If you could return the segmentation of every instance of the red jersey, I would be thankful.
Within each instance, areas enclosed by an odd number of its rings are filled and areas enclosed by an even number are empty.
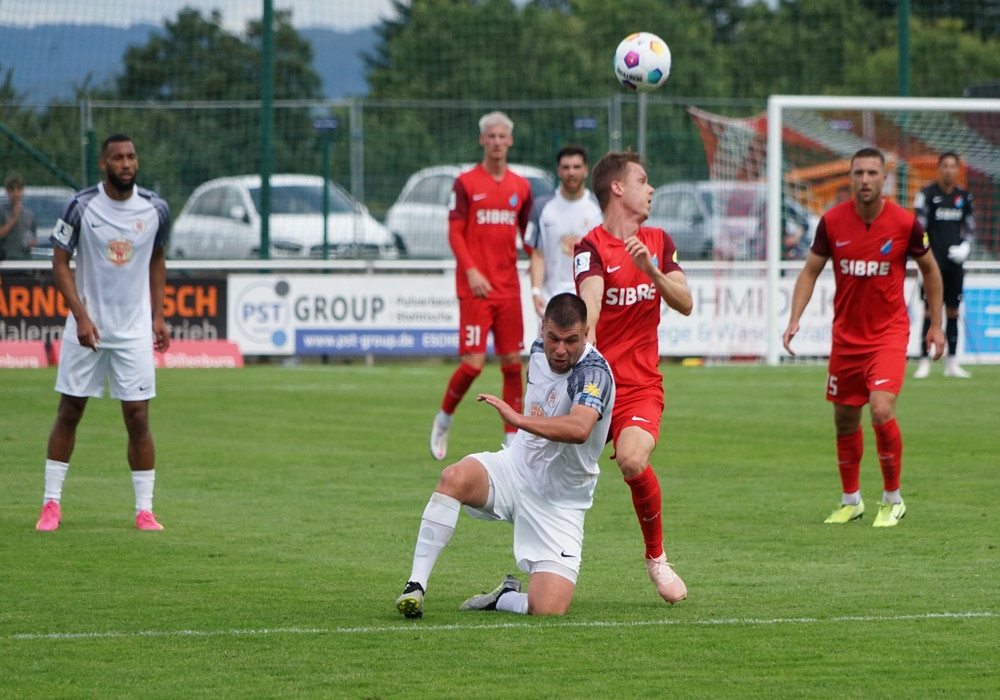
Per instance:
[[[853,200],[837,205],[825,213],[819,223],[811,250],[820,256],[832,258],[835,278],[834,314],[832,350],[834,354],[861,354],[884,348],[905,349],[909,340],[910,322],[904,292],[907,256],[920,257],[929,251],[928,237],[913,213],[887,200],[883,201],[883,208],[870,227],[858,216]]]
[[[574,248],[574,275],[578,292],[582,280],[599,274],[604,280],[604,294],[596,332],[597,347],[611,365],[617,387],[662,385],[662,376],[658,370],[659,356],[658,328],[660,321],[661,295],[648,276],[635,266],[622,241],[609,233],[602,224],[591,230]],[[664,230],[640,226],[637,237],[649,250],[655,266],[665,273],[681,269],[677,262],[676,245]]]
[[[467,269],[475,268],[486,277],[492,287],[489,299],[520,298],[516,240],[526,230],[532,207],[532,196],[529,182],[508,169],[503,179],[498,182],[480,164],[456,178],[453,189],[454,199],[449,215],[449,242],[457,260],[456,279],[457,297],[461,299],[474,297],[466,276]]]

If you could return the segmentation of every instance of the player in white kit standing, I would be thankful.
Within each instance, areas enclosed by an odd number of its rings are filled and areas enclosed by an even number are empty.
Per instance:
[[[170,226],[169,205],[155,193],[136,186],[138,160],[132,139],[119,133],[106,139],[102,145],[99,164],[105,175],[103,182],[77,193],[67,204],[52,233],[54,280],[69,309],[61,348],[55,390],[61,394],[56,420],[50,433],[45,470],[45,495],[37,530],[57,530],[61,521],[61,493],[75,443],[76,431],[89,397],[101,398],[107,382],[111,397],[120,400],[128,437],[127,452],[136,498],[136,527],[141,530],[163,530],[151,511],[155,473],[155,449],[148,418],[148,401],[156,395],[153,350],[166,351],[170,341],[164,317],[164,299],[166,276],[165,252]],[[76,252],[75,275],[69,263]]]

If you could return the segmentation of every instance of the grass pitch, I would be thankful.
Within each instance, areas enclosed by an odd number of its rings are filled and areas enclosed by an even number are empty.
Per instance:
[[[974,367],[971,382],[933,377],[906,383],[897,409],[904,440],[903,492],[909,513],[896,529],[870,527],[882,489],[871,428],[866,424],[861,488],[869,510],[863,521],[840,527],[821,524],[839,499],[831,407],[823,400],[824,367],[666,367],[667,407],[654,464],[663,485],[667,554],[689,586],[689,599],[666,606],[646,577],[641,540],[627,488],[606,452],[594,507],[588,514],[582,573],[570,614],[563,618],[529,618],[499,613],[459,613],[458,604],[514,572],[509,526],[462,518],[431,579],[423,620],[404,620],[393,605],[407,578],[420,515],[441,470],[426,449],[430,423],[453,364],[416,363],[161,371],[151,412],[158,453],[155,509],[165,531],[136,532],[119,402],[91,400],[63,494],[63,524],[55,534],[34,531],[42,498],[44,449],[57,402],[53,370],[0,371],[0,475],[0,697],[125,697],[550,698],[713,697],[995,697],[998,685],[1000,530],[997,526],[1000,367]],[[449,456],[498,447],[502,428],[493,410],[468,398],[456,414]],[[473,390],[500,393],[500,372],[490,364]]]

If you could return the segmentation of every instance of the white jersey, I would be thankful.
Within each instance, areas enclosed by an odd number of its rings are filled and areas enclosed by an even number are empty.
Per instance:
[[[75,283],[80,298],[99,333],[101,347],[116,348],[153,346],[149,267],[154,248],[166,246],[170,227],[169,206],[157,194],[135,186],[132,196],[124,201],[112,200],[105,192],[102,182],[75,195],[66,206],[51,235],[52,244],[76,255]],[[78,343],[75,318],[69,314],[63,338],[64,342]]]
[[[545,273],[541,289],[542,298],[547,303],[550,298],[560,293],[575,293],[576,289],[573,273],[573,257],[575,244],[592,229],[603,222],[603,216],[595,196],[588,188],[579,199],[568,200],[561,194],[561,188],[553,193],[538,199],[533,209],[524,244],[540,251],[545,260]]]
[[[589,343],[577,364],[566,374],[553,373],[544,355],[542,342],[539,338],[532,344],[527,376],[527,387],[524,399],[524,415],[553,416],[568,415],[573,405],[584,405],[596,409],[600,416],[587,440],[581,444],[562,443],[535,436],[523,430],[518,431],[510,447],[505,451],[517,471],[535,493],[550,504],[560,507],[586,509],[592,505],[594,491],[599,473],[598,460],[606,444],[615,394],[615,386],[610,367],[602,355]]]

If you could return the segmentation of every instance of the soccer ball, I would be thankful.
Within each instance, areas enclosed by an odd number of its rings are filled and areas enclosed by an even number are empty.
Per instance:
[[[614,60],[614,68],[616,77],[620,83],[631,90],[644,92],[655,90],[665,83],[669,75],[671,66],[671,53],[666,43],[656,35],[646,32],[639,32],[630,35],[621,41],[616,50]]]

